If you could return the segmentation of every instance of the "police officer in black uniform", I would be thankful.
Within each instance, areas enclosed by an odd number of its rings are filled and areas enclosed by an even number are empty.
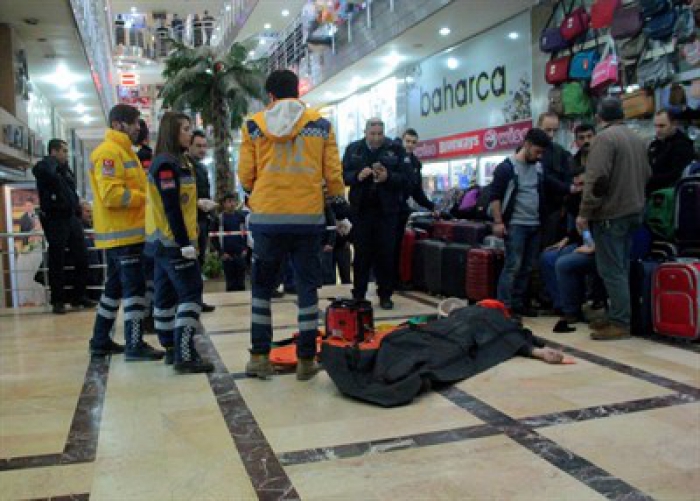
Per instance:
[[[384,310],[393,308],[392,295],[394,287],[394,266],[397,229],[399,222],[399,214],[402,208],[404,194],[409,184],[409,174],[404,162],[403,149],[384,136],[384,124],[380,118],[370,118],[366,124],[364,138],[352,143],[347,147],[343,159],[343,175],[345,184],[350,187],[349,200],[354,212],[353,230],[355,250],[353,298],[363,299],[366,294],[371,270],[373,266],[377,281],[380,305]]]
[[[40,200],[40,220],[49,245],[48,254],[49,282],[51,290],[51,301],[54,314],[66,314],[65,305],[68,299],[64,290],[65,282],[65,271],[66,247],[69,251],[75,268],[75,278],[73,295],[71,301],[74,307],[94,307],[96,303],[86,296],[86,279],[88,272],[88,258],[83,229],[80,218],[81,210],[79,197],[77,193],[75,177],[68,165],[68,150],[66,141],[53,139],[48,144],[49,154],[36,164],[32,171],[35,177]]]

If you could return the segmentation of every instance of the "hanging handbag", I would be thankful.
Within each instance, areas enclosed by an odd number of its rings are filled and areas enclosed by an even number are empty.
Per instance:
[[[590,21],[590,17],[584,6],[581,6],[569,11],[560,25],[561,34],[564,39],[571,42],[577,39],[586,33],[588,29]],[[575,5],[576,0],[572,0],[571,8]]]
[[[619,62],[615,50],[614,42],[610,38],[606,44],[605,48],[600,61],[594,68],[590,85],[591,90],[598,92],[602,92],[609,86],[619,81]]]
[[[637,65],[637,82],[640,87],[645,88],[652,88],[661,87],[672,80],[675,73],[671,55],[667,52],[664,45],[664,54],[657,57],[644,58],[647,52],[646,50],[643,52]]]
[[[691,40],[695,37],[696,27],[695,19],[692,11],[689,7],[679,8],[677,19],[674,28],[673,36],[679,44],[680,43],[687,42]]]
[[[570,62],[572,57],[568,55],[555,58],[553,57],[549,60],[546,66],[546,70],[545,79],[548,84],[553,85],[565,82],[568,80]]]
[[[591,79],[594,68],[601,58],[596,48],[592,49],[579,51],[575,53],[571,61],[569,72],[570,79],[579,80],[587,80]]]
[[[580,82],[569,82],[563,85],[562,90],[563,116],[570,118],[578,118],[592,115],[593,109],[592,110],[591,100],[585,91],[584,85]]]
[[[594,29],[601,29],[610,26],[614,18],[614,14],[621,7],[621,0],[597,0],[591,5],[590,27]]]
[[[672,8],[662,12],[662,13],[649,17],[644,18],[645,23],[643,29],[647,37],[654,40],[668,40],[673,35],[677,17],[677,10]]]
[[[684,44],[681,48],[681,53],[684,59],[689,65],[694,66],[698,65],[700,62],[700,39],[696,39],[696,40],[690,43]]]
[[[624,40],[618,41],[618,47],[620,62],[624,65],[636,65],[640,56],[644,50],[647,41],[646,38],[641,31],[636,37]]]
[[[642,29],[643,25],[643,20],[640,8],[636,5],[632,5],[616,11],[611,25],[610,32],[613,38],[617,39],[632,38],[638,35]]]
[[[624,93],[621,97],[625,119],[645,118],[654,114],[655,110],[655,106],[654,95],[645,89],[641,89],[631,93]]]
[[[563,0],[558,2],[555,5],[549,18],[543,30],[540,35],[540,49],[542,52],[551,53],[565,49],[569,47],[569,42],[562,37],[559,26],[549,27],[559,7],[563,4]]]
[[[550,89],[548,93],[548,111],[556,114],[560,116],[564,115],[564,108],[562,100],[562,90],[560,86],[555,86]]]

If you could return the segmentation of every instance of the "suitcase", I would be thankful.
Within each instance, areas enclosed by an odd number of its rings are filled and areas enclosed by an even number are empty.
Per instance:
[[[412,284],[414,289],[421,290],[426,290],[425,269],[425,253],[427,245],[426,245],[429,240],[419,240],[414,244],[412,267]]]
[[[473,301],[477,301],[496,298],[496,292],[497,284],[504,262],[504,252],[498,249],[482,248],[472,248],[468,254],[466,280],[466,291],[468,299]]]
[[[451,243],[444,248],[442,255],[442,294],[448,297],[466,298],[466,272],[468,253],[471,248],[471,245]]]
[[[652,292],[654,329],[659,335],[682,338],[692,340],[700,337],[700,261],[694,260],[680,260],[676,262],[663,263],[654,271]]]
[[[635,260],[630,263],[630,277],[629,281],[630,293],[631,315],[631,334],[645,337],[649,337],[653,335],[652,301],[652,292],[653,274],[660,264],[655,261]]]
[[[676,184],[676,200],[674,224],[675,228],[675,235],[677,243],[682,246],[700,246],[700,175],[694,175],[692,176],[683,178]]]
[[[443,240],[447,242],[451,242],[462,243],[472,245],[480,245],[484,240],[488,233],[488,227],[485,223],[458,220],[456,221],[439,221],[434,224],[432,237],[439,240]]]
[[[426,290],[431,294],[440,294],[442,290],[442,258],[443,252],[447,244],[444,242],[436,240],[426,240],[424,262]]]
[[[406,228],[401,245],[401,251],[399,261],[399,278],[402,283],[410,283],[412,279],[414,249],[416,241],[427,238],[427,232],[422,230]]]

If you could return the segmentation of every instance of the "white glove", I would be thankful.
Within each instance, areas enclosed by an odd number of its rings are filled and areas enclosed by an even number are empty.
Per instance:
[[[349,234],[352,228],[352,223],[346,218],[336,223],[336,227],[337,233],[341,235],[341,236],[345,236]]]
[[[219,206],[219,204],[209,199],[199,199],[197,202],[197,207],[201,210],[205,212],[209,212],[213,210]]]
[[[195,247],[191,246],[182,247],[181,250],[181,255],[186,259],[188,259],[193,260],[197,258],[197,252],[195,248]]]

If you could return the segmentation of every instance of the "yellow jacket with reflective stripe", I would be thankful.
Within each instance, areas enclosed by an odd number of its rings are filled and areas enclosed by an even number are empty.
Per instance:
[[[109,128],[105,134],[105,139],[93,152],[90,157],[92,165],[89,174],[94,199],[93,213],[96,248],[110,248],[142,243],[145,239],[145,203],[146,177],[136,153],[132,149],[132,144],[127,134]]]
[[[283,99],[272,103],[268,108],[246,120],[243,126],[238,172],[242,187],[250,193],[249,204],[251,211],[249,223],[253,230],[282,233],[290,232],[295,233],[319,231],[325,225],[324,208],[325,204],[323,187],[325,183],[328,196],[340,196],[344,194],[341,165],[334,132],[330,122],[321,116],[316,110],[308,109],[303,102],[295,99]]]
[[[196,173],[194,165],[184,155],[178,159],[169,155],[158,155],[153,161],[149,169],[148,178],[146,217],[146,238],[147,254],[152,255],[168,255],[172,257],[181,257],[181,247],[189,245],[197,247],[198,228],[197,223],[197,202]],[[188,243],[184,241],[178,242],[169,222],[168,215],[165,209],[161,195],[155,182],[160,173],[161,167],[165,165],[175,172],[174,177],[168,179],[175,186],[179,186],[178,195],[180,203],[179,207],[187,234]]]

